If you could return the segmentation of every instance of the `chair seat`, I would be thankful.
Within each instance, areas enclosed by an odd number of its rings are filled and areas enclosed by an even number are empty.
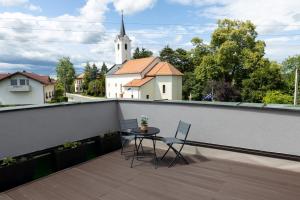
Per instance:
[[[167,144],[183,144],[183,141],[179,139],[172,137],[165,137],[167,138],[163,138],[162,141]]]
[[[133,135],[122,135],[122,139],[126,140],[130,140],[130,141],[135,139],[135,136]]]

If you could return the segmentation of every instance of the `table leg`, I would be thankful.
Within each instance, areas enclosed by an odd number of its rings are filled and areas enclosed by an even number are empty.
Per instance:
[[[131,169],[133,167],[134,157],[135,159],[137,148],[136,138],[137,139],[135,136],[135,141],[134,150],[134,154],[132,158],[131,165]]]
[[[153,145],[154,154],[155,164],[155,169],[157,169],[158,163],[158,161],[156,153],[156,134],[152,137]]]

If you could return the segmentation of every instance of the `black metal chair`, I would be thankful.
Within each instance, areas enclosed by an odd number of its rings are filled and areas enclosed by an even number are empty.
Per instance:
[[[123,153],[134,152],[132,151],[124,151],[124,147],[128,146],[129,143],[135,139],[135,136],[131,134],[131,130],[135,128],[138,128],[138,123],[137,119],[127,119],[125,120],[121,120],[120,123],[121,132],[120,130],[121,140],[122,147],[121,151],[121,155],[125,154]],[[141,137],[139,145],[137,149],[140,147],[142,148],[142,151],[144,151],[142,145],[142,139]]]
[[[181,153],[182,150],[186,142],[187,137],[191,126],[192,125],[185,122],[181,121],[180,121],[178,125],[177,130],[175,134],[175,137],[167,137],[162,139],[163,142],[169,146],[168,150],[165,153],[161,159],[162,161],[166,155],[169,151],[171,149],[173,150],[176,155],[176,156],[169,166],[170,167],[174,166],[180,157],[186,164],[189,164],[187,160],[185,159]],[[178,144],[182,146],[178,150],[173,147],[174,144]],[[180,136],[184,136],[183,137],[181,140]]]

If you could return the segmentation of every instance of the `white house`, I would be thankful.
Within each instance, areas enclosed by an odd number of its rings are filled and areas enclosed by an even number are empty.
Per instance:
[[[155,57],[151,57],[138,59],[131,59],[131,41],[126,34],[123,18],[122,16],[121,28],[120,33],[115,40],[115,60],[116,64],[110,69],[106,75],[106,94],[107,98],[121,98],[144,99],[157,99],[180,100],[182,99],[182,78],[183,74],[170,64],[166,62],[161,62],[159,58]]]
[[[23,71],[24,72],[19,72],[3,74],[0,74],[0,104],[5,105],[17,105],[38,104],[43,104],[51,100],[54,95],[54,84],[55,84],[54,80],[47,76],[40,75]]]
[[[82,93],[83,91],[83,83],[84,73],[83,73],[79,75],[75,78],[75,84],[74,82],[75,86],[75,93]]]

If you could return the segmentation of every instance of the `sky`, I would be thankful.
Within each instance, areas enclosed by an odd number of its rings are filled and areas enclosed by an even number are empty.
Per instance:
[[[53,0],[0,0],[0,73],[24,70],[47,75],[55,76],[55,69],[58,59],[65,57],[70,57],[78,74],[82,72],[86,62],[96,63],[100,67],[104,61],[108,66],[113,65],[115,59],[113,42],[120,29],[120,14],[123,9],[127,35],[132,39],[132,48],[141,47],[152,50],[156,56],[162,48],[167,45],[173,48],[183,48],[188,50],[192,47],[190,41],[194,37],[199,37],[209,44],[211,34],[216,27],[217,20],[226,18],[242,20],[251,20],[257,27],[259,38],[266,42],[266,57],[281,63],[286,57],[300,54],[300,0],[294,0],[178,0]]]

